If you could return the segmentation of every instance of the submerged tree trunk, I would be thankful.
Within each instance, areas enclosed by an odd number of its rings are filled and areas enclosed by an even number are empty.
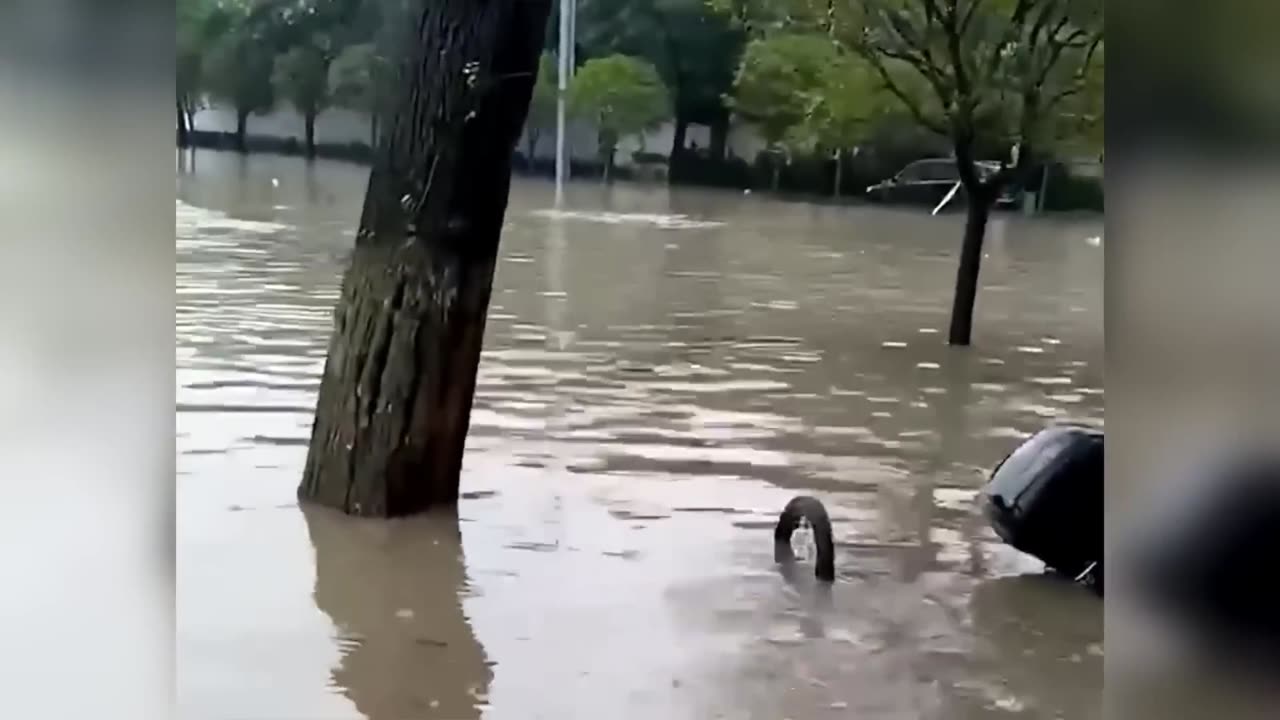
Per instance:
[[[237,150],[242,153],[247,153],[247,140],[246,142],[248,112],[238,109],[236,112],[236,122],[235,141]]]
[[[304,117],[305,151],[307,158],[314,158],[316,154],[315,129],[316,117],[316,113],[307,113]]]
[[[961,346],[971,345],[972,326],[985,232],[992,203],[988,192],[979,186],[965,188],[967,196],[967,213],[963,241],[957,273],[949,333],[949,344]]]
[[[512,157],[529,107],[550,0],[439,0],[426,4],[385,142],[375,156],[351,264],[343,280],[299,498],[363,516],[401,516],[455,503],[501,229],[508,199]]]

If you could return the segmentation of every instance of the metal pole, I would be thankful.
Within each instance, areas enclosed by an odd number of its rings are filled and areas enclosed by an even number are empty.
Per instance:
[[[557,123],[555,173],[555,204],[558,209],[563,206],[564,186],[567,177],[568,163],[566,129],[566,98],[572,48],[571,40],[573,12],[571,0],[560,0],[558,72]]]
[[[567,76],[571,81],[575,74],[576,64],[576,32],[577,0],[568,0],[570,5],[569,22],[570,31],[569,36],[568,50],[567,54],[569,59]]]

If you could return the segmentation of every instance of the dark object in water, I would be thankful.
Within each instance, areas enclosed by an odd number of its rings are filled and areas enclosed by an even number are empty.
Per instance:
[[[794,560],[794,555],[790,544],[791,538],[801,519],[806,520],[813,530],[817,551],[815,575],[820,581],[833,582],[835,578],[834,559],[834,543],[831,523],[824,505],[814,497],[806,496],[797,496],[788,503],[781,514],[775,529],[775,560],[779,562],[789,562]]]
[[[1259,455],[1241,452],[1228,459],[1192,469],[1194,485],[1171,494],[1166,490],[1158,500],[1169,498],[1167,508],[1156,514],[1127,550],[1124,566],[1140,596],[1185,621],[1208,640],[1222,643],[1229,658],[1263,661],[1271,673],[1280,668],[1280,584],[1273,569],[1280,552],[1280,453],[1273,449]]]
[[[987,516],[998,536],[1009,545],[1038,559],[1057,572],[1084,582],[1102,594],[1102,560],[1104,545],[1104,470],[1103,433],[1081,426],[1063,425],[1045,429],[1028,439],[996,467],[985,489]]]

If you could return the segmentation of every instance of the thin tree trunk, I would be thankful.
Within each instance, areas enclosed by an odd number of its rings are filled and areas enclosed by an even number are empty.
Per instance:
[[[370,138],[369,145],[371,152],[376,151],[378,142],[379,127],[378,116],[376,112],[371,113],[370,122]]]
[[[189,146],[190,142],[189,124],[187,115],[181,100],[178,100],[176,105],[177,113],[177,143],[180,148],[185,148]]]
[[[533,167],[540,133],[529,128],[526,132],[526,162],[530,171]]]
[[[237,120],[235,139],[237,150],[241,153],[247,153],[247,143],[246,139],[247,133],[247,125],[248,113],[242,110],[236,110]]]
[[[310,159],[315,157],[316,153],[315,131],[316,113],[307,113],[304,118],[305,146],[306,157]]]
[[[771,188],[772,192],[776,194],[779,190],[780,186],[780,178],[781,162],[776,157],[771,161],[772,169]]]
[[[299,497],[356,515],[386,517],[406,515],[456,503],[465,442],[501,230],[509,193],[512,157],[529,107],[550,0],[439,0],[425,5],[386,140],[375,157],[350,267],[343,280]]]
[[[686,141],[688,125],[688,120],[678,115],[677,114],[673,130],[673,137],[669,160],[674,162],[684,153]]]
[[[710,142],[709,151],[712,161],[722,161],[726,156],[730,126],[730,116],[728,110],[722,108],[716,115],[710,127]]]
[[[838,199],[841,195],[841,190],[843,171],[843,151],[836,151],[834,155],[835,167],[833,189],[833,197]]]
[[[965,346],[971,345],[972,324],[986,227],[990,213],[991,197],[980,187],[966,188],[967,200],[967,212],[963,242],[956,279],[956,285],[949,332],[950,345]]]

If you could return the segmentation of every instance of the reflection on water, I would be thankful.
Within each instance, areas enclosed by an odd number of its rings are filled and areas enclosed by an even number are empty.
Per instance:
[[[584,185],[569,188],[570,213],[552,214],[550,185],[519,180],[513,187],[465,462],[460,518],[369,524],[297,507],[294,502],[340,274],[354,234],[367,172],[358,166],[204,152],[180,166],[178,207],[179,697],[184,718],[223,718],[860,718],[1095,717],[1101,682],[1101,603],[1033,574],[1039,565],[1000,546],[971,505],[985,471],[1025,436],[1054,420],[1102,421],[1101,251],[1098,223],[997,218],[988,241],[973,349],[950,349],[944,342],[960,219],[897,211],[812,206],[706,191]],[[825,596],[804,571],[785,579],[773,564],[771,525],[787,499],[802,490],[828,503],[837,535],[837,583]]]
[[[457,517],[435,515],[386,523],[361,521],[323,509],[307,508],[304,513],[315,554],[315,604],[333,621],[342,658],[332,673],[332,687],[351,700],[357,710],[370,718],[444,717],[461,719],[480,716],[477,706],[485,701],[492,674],[460,606],[468,591]]]

